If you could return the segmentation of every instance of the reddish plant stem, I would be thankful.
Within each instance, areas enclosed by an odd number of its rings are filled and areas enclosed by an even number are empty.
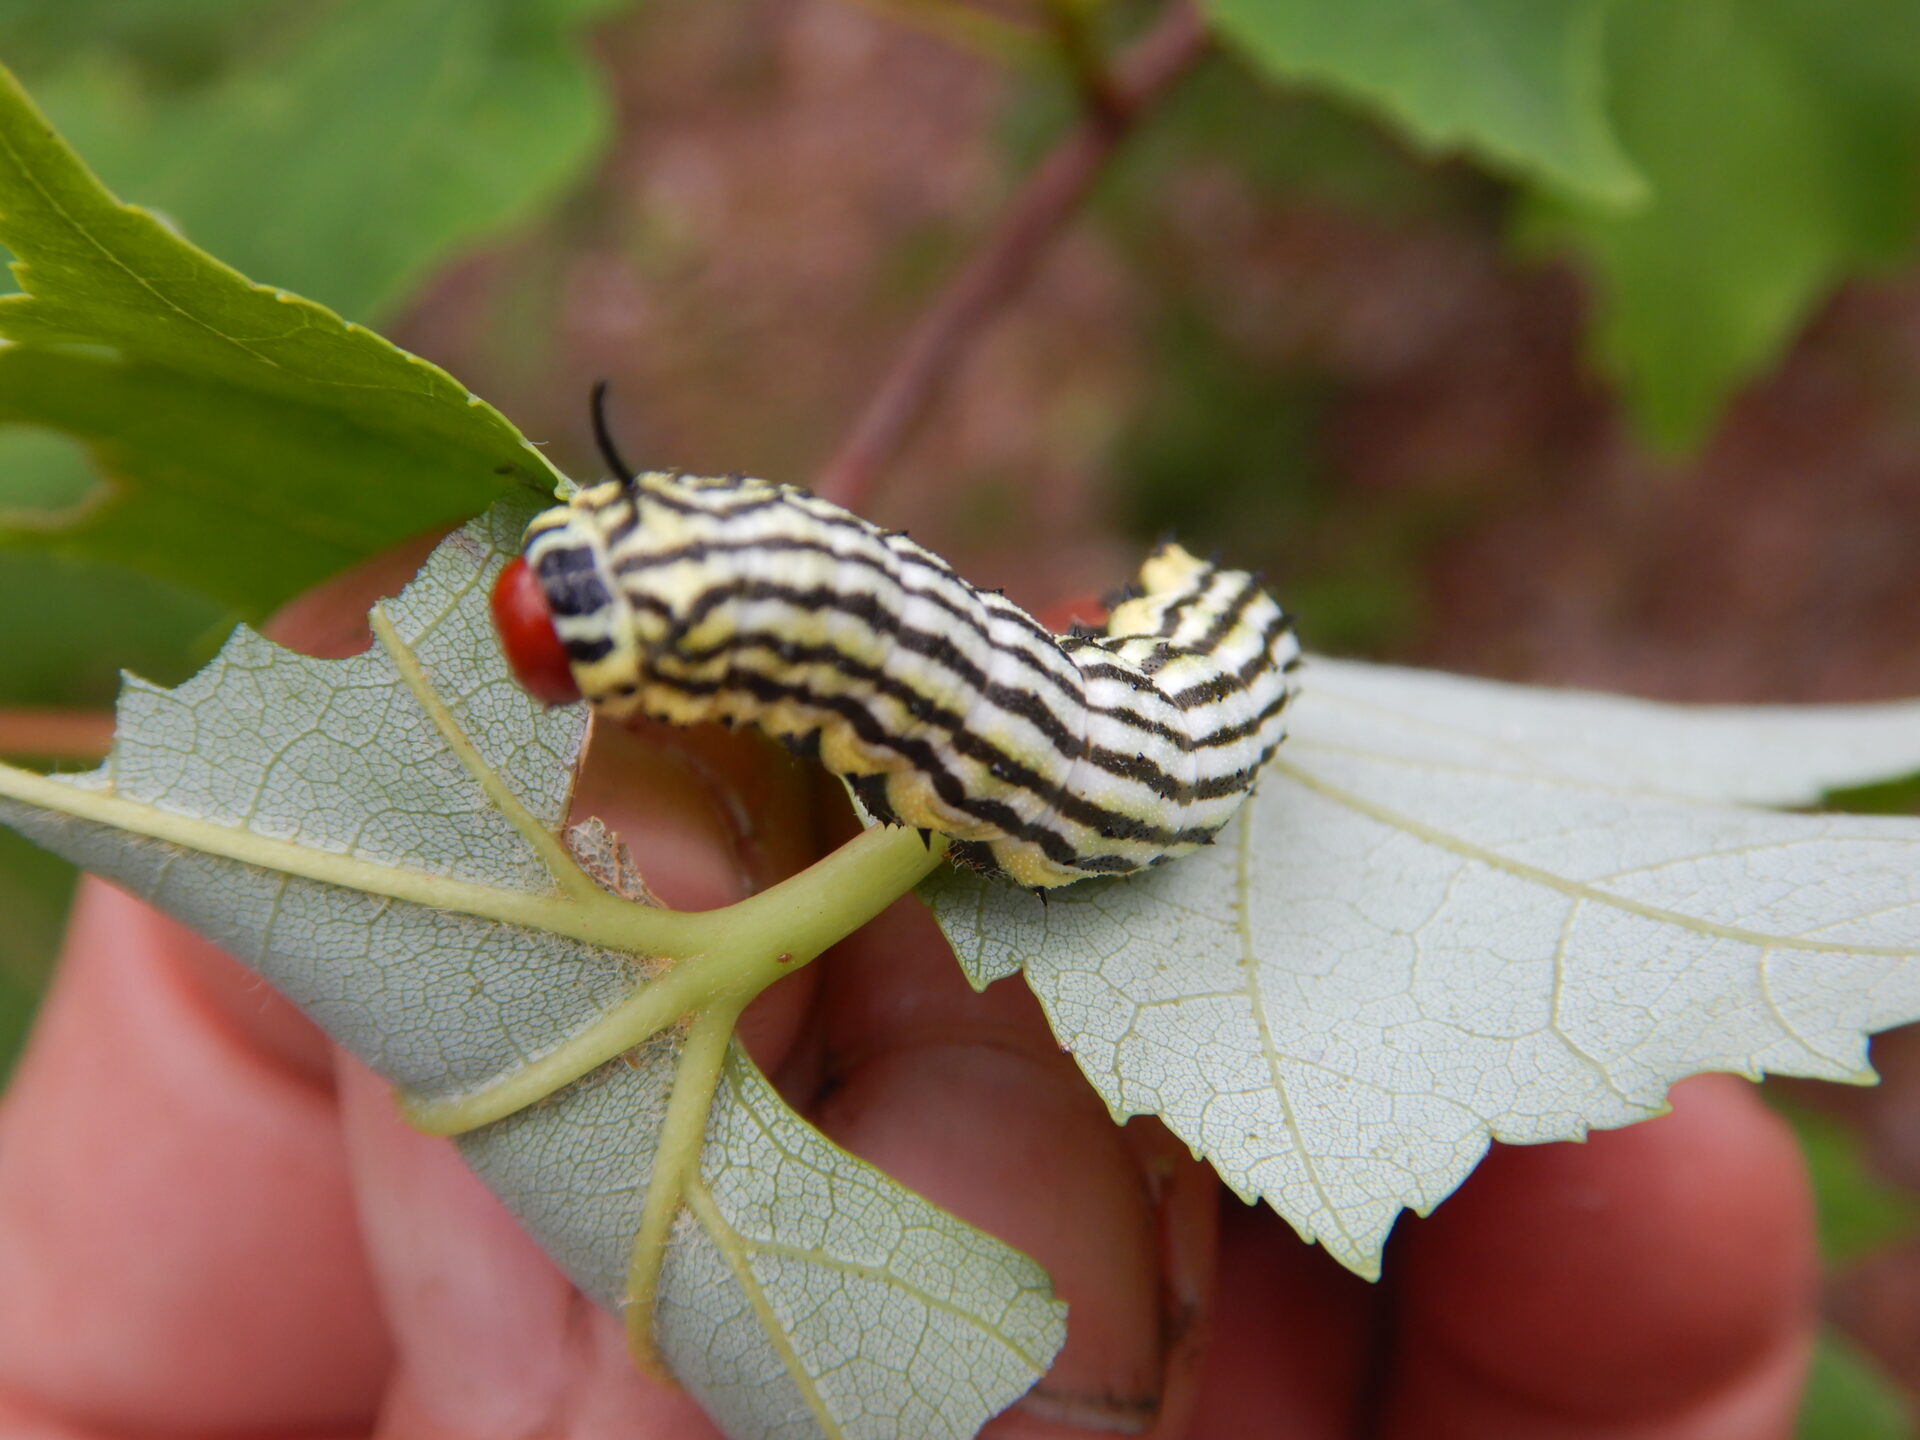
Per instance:
[[[0,709],[0,756],[22,756],[63,761],[89,761],[103,758],[112,744],[115,721],[111,712],[49,709]]]
[[[1188,0],[1177,0],[1168,13],[1114,65],[1106,102],[1090,109],[1038,164],[967,262],[915,324],[890,367],[816,480],[817,494],[856,509],[930,407],[967,348],[998,309],[1021,290],[1048,247],[1090,193],[1106,165],[1145,112],[1198,64],[1210,47],[1205,24]]]

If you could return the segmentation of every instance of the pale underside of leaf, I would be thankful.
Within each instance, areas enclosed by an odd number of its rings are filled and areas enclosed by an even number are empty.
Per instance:
[[[1495,682],[1315,656],[1311,670],[1317,696],[1338,706],[1321,726],[1326,742],[1389,750],[1402,756],[1559,777],[1686,798],[1775,806],[1811,806],[1832,791],[1920,771],[1920,701],[1833,705],[1678,705],[1598,693]]]
[[[946,872],[923,886],[976,986],[1023,968],[1059,1036],[1117,1115],[1158,1114],[1245,1198],[1261,1197],[1354,1270],[1377,1274],[1380,1246],[1400,1209],[1428,1212],[1467,1175],[1492,1138],[1529,1144],[1660,1114],[1671,1082],[1702,1070],[1866,1080],[1865,1036],[1920,1014],[1920,823],[1904,819],[1777,814],[1707,797],[1798,801],[1829,785],[1920,767],[1920,706],[1791,711],[1686,710],[1324,661],[1308,668],[1293,733],[1247,808],[1214,849],[1135,880],[1074,886],[1047,905]]]
[[[1,769],[0,820],[195,926],[274,982],[359,1057],[393,1081],[430,1099],[484,1089],[549,1056],[660,981],[652,961],[699,919],[583,891],[558,843],[585,724],[579,711],[544,711],[508,679],[487,625],[486,586],[517,540],[525,514],[497,513],[446,541],[418,580],[375,619],[383,644],[349,661],[306,660],[241,630],[214,664],[176,691],[131,684],[122,700],[120,740],[101,772],[63,780]],[[1063,1311],[1034,1262],[959,1222],[834,1146],[787,1108],[741,1053],[717,1051],[712,1104],[683,1147],[662,1149],[662,1129],[681,1073],[682,1031],[671,1027],[544,1101],[461,1137],[463,1152],[585,1291],[612,1309],[623,1304],[648,1185],[663,1155],[686,1172],[652,1310],[660,1355],[733,1436],[969,1435],[1041,1375],[1064,1337]],[[644,941],[614,945],[621,925]]]

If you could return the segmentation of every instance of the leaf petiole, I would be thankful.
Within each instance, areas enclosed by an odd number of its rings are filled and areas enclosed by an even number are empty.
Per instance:
[[[672,1228],[698,1167],[712,1103],[742,1005],[714,1005],[693,1020],[677,1060],[671,1094],[661,1127],[639,1227],[633,1242],[626,1289],[624,1319],[629,1352],[635,1363],[668,1385],[677,1384],[654,1342],[653,1318],[657,1288]]]
[[[807,964],[834,943],[857,930],[932,871],[947,851],[946,837],[923,841],[913,829],[879,826],[863,832],[805,870],[762,893],[722,909],[688,914],[629,904],[637,928],[633,945],[613,945],[663,964],[658,972],[556,1049],[482,1089],[447,1097],[401,1096],[400,1107],[409,1123],[430,1134],[457,1135],[501,1119],[550,1095],[686,1017],[740,1009],[775,980]],[[685,922],[686,949],[663,956],[645,943],[663,912]]]

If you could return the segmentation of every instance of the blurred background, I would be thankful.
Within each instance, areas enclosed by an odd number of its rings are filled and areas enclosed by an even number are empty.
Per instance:
[[[445,367],[581,478],[595,475],[585,397],[605,377],[625,452],[645,464],[846,482],[846,437],[944,307],[961,318],[898,434],[859,478],[859,507],[1031,605],[1112,588],[1163,532],[1265,573],[1317,650],[1692,701],[1828,701],[1920,696],[1920,3],[1898,0],[1492,0],[1439,20],[1389,0],[1213,0],[1200,14],[1127,0],[338,0],[288,7],[233,0],[0,0],[0,54],[103,179],[251,277],[316,299]],[[0,708],[15,755],[77,765],[97,752],[120,669],[175,683],[208,658],[237,616],[184,586],[87,558],[47,525],[97,483],[87,450],[53,430],[0,425]],[[1920,1369],[1920,1038],[1896,1032],[1874,1050],[1888,1082],[1875,1093],[1771,1085],[1802,1130],[1822,1193],[1836,1322],[1802,1433],[1859,1440],[1908,1435]],[[65,868],[0,831],[0,1074],[25,1032],[72,886]],[[1000,304],[954,296],[992,253],[1012,260]],[[1047,194],[1048,174],[1079,156],[1087,196]],[[1917,790],[1892,785],[1839,803],[1912,809]],[[1166,73],[1130,89],[1142,53]]]

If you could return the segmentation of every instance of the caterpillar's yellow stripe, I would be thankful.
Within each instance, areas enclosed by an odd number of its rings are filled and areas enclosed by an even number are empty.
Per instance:
[[[1136,870],[1208,844],[1239,806],[1281,739],[1299,653],[1290,619],[1249,573],[1217,568],[1167,544],[1144,561],[1134,596],[1113,609],[1105,634],[1053,635],[1005,597],[973,587],[928,550],[805,491],[763,481],[651,472],[594,486],[531,522],[524,546],[582,695],[611,718],[640,714],[674,723],[749,723],[821,756],[881,819],[951,835],[959,856],[1036,888]]]

